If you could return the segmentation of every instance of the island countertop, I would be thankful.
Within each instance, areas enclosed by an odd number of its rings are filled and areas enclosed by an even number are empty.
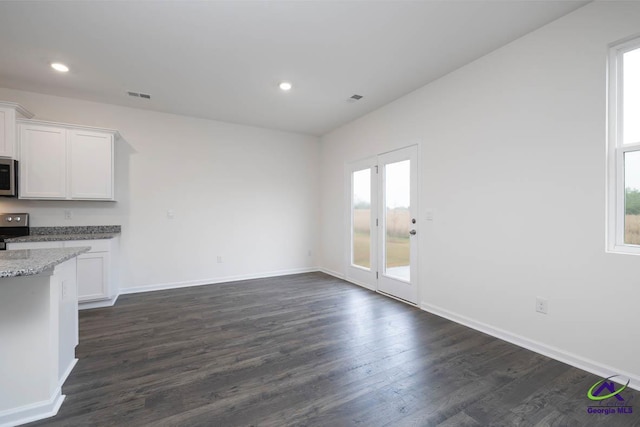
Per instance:
[[[63,262],[75,257],[80,254],[87,252],[92,248],[88,247],[75,247],[73,248],[30,249],[25,249],[0,251],[0,278],[21,276],[36,275]]]

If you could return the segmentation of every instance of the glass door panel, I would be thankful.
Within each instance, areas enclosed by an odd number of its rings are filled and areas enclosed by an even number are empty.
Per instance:
[[[345,213],[347,220],[345,224],[347,228],[345,236],[348,243],[345,249],[346,279],[372,290],[377,290],[378,253],[377,212],[377,202],[378,186],[376,170],[377,166],[377,157],[372,157],[346,165],[345,182],[346,182]]]
[[[384,225],[384,238],[385,258],[384,262],[385,274],[391,277],[408,282],[410,281],[410,208],[411,204],[410,195],[410,160],[399,161],[385,165],[384,198],[385,202]]]
[[[351,261],[352,265],[368,269],[371,269],[371,225],[372,221],[371,202],[371,168],[366,169],[353,172],[352,177],[352,243],[351,247],[352,251]]]

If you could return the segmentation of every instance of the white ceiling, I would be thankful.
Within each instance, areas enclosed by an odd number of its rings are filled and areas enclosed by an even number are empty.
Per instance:
[[[482,1],[233,1],[124,1],[0,1],[0,86],[6,87],[302,133],[321,135],[373,110],[588,3],[584,1]],[[66,76],[52,71],[48,64],[53,61],[65,62],[72,69]],[[127,90],[152,94],[151,101],[127,97]],[[284,94],[276,87],[281,80],[292,81],[294,90]],[[346,102],[353,93],[365,96],[356,103]]]

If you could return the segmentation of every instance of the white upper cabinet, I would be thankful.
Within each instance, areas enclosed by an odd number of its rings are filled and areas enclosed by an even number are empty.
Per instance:
[[[18,128],[21,151],[19,193],[20,199],[81,200],[114,200],[114,141],[118,131],[30,120],[18,120]]]
[[[113,162],[114,138],[113,134],[80,130],[68,130],[68,139],[70,182],[70,198],[75,199],[113,200],[113,173],[114,167]]]
[[[18,158],[17,140],[16,131],[16,119],[21,117],[28,118],[33,117],[33,114],[28,111],[18,104],[0,101],[0,157],[8,157],[16,159]]]
[[[66,130],[62,128],[30,124],[20,124],[20,133],[21,155],[19,183],[19,198],[56,199],[65,199],[67,195],[67,177]]]

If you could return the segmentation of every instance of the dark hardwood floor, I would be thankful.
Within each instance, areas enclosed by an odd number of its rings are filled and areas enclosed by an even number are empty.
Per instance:
[[[640,425],[640,397],[634,414],[595,415],[587,413],[587,391],[598,377],[321,273],[306,274],[122,296],[115,307],[85,311],[80,313],[80,344],[77,349],[78,364],[62,390],[68,396],[56,417],[30,425],[73,426],[251,426],[387,426],[534,426]],[[633,392],[625,395],[630,405],[633,400]]]

